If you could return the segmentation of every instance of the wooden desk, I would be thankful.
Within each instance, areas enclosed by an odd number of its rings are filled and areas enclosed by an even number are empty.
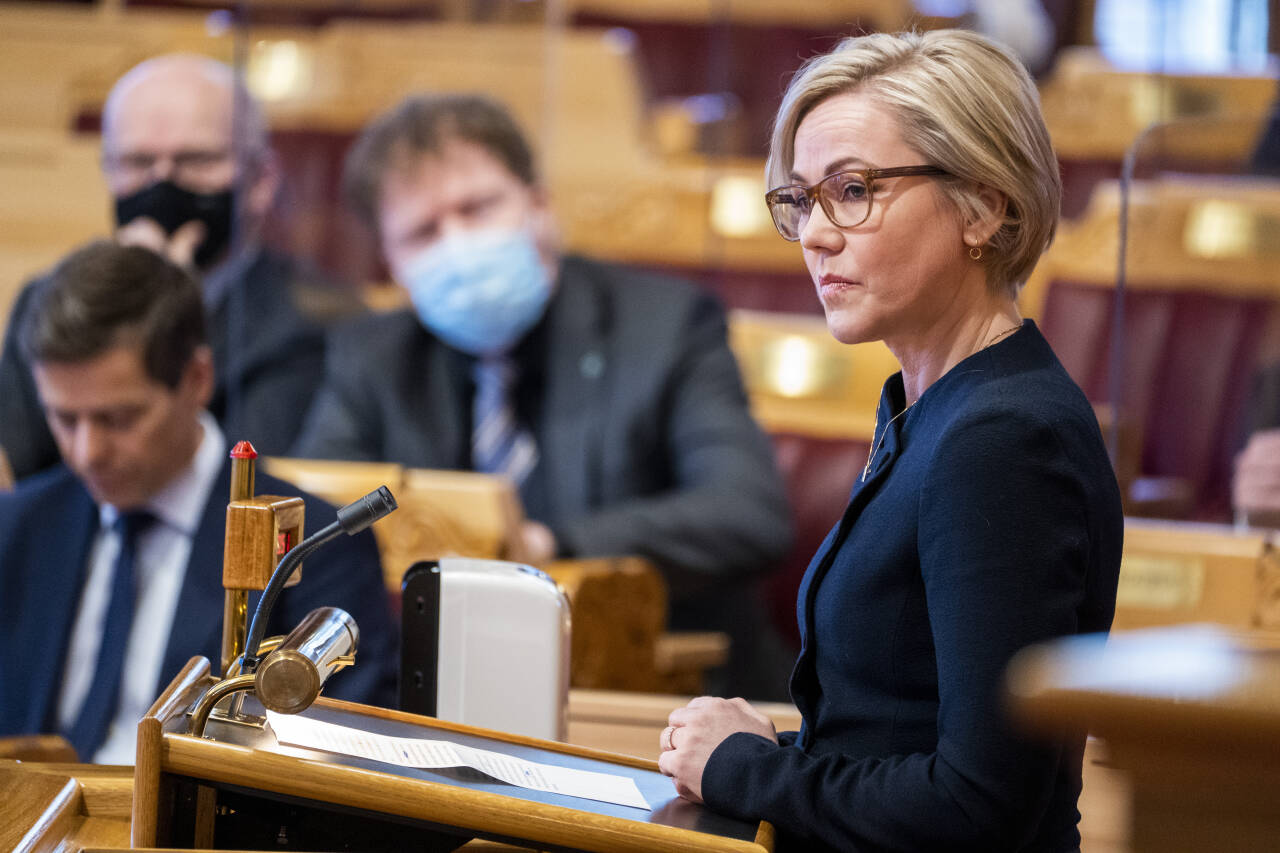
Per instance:
[[[93,853],[124,848],[128,844],[133,768],[66,764],[20,764],[0,760],[0,787],[9,795],[0,800],[0,827],[29,829],[39,815],[34,811],[47,805],[38,792],[55,783],[60,788],[70,781],[78,785],[61,814],[58,835],[65,853]],[[571,690],[568,711],[570,744],[648,759],[656,754],[659,734],[671,709],[685,705],[690,697],[588,690]],[[1112,767],[1105,745],[1091,738],[1085,750],[1084,789],[1080,802],[1083,853],[1123,853],[1127,852],[1129,786],[1124,774]],[[801,719],[793,705],[777,703],[754,703],[756,707],[772,718],[779,731],[797,729]],[[473,841],[463,849],[469,852],[518,849],[492,842]],[[0,830],[0,849],[9,849],[9,837]]]
[[[1138,135],[1154,122],[1225,115],[1242,120],[1233,132],[1189,137],[1178,153],[1220,162],[1248,158],[1275,96],[1276,82],[1274,72],[1251,76],[1224,74],[1159,74],[1121,69],[1109,63],[1097,48],[1080,46],[1062,50],[1050,75],[1041,86],[1042,109],[1059,157],[1064,160],[1101,159],[1118,163]]]
[[[1280,556],[1271,533],[1261,530],[1239,530],[1230,526],[1157,521],[1127,518],[1123,553],[1113,629],[1135,629],[1206,621],[1241,630],[1280,631]]]
[[[1072,638],[1025,651],[1011,663],[1008,685],[1015,712],[1032,726],[1045,731],[1088,730],[1106,740],[1114,766],[1127,774],[1132,791],[1130,847],[1135,853],[1191,851],[1273,851],[1280,836],[1280,636],[1236,633],[1205,625],[1115,633],[1107,644],[1101,636]]]
[[[409,849],[450,850],[472,838],[581,851],[709,851],[767,853],[773,849],[773,829],[768,823],[743,822],[677,798],[669,781],[659,774],[654,761],[456,724],[405,713],[321,698],[300,716],[387,736],[433,739],[554,766],[607,773],[632,779],[651,808],[619,805],[498,782],[490,776],[454,766],[433,769],[398,766],[338,752],[284,746],[267,729],[210,718],[201,738],[189,735],[186,714],[215,682],[206,658],[194,657],[139,722],[130,840],[134,846],[255,847],[285,838],[297,849]],[[249,713],[262,713],[255,699],[248,698],[245,707]]]

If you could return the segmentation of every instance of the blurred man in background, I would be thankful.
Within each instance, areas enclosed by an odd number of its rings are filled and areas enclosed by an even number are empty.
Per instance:
[[[223,612],[222,568],[226,510],[231,478],[227,439],[205,408],[213,392],[213,362],[205,338],[200,293],[188,274],[151,251],[104,241],[74,252],[33,292],[18,335],[64,463],[21,481],[14,492],[0,496],[0,644],[0,735],[61,732],[85,761],[132,764],[137,721],[193,654],[220,659]],[[333,605],[349,612],[360,626],[358,666],[333,678],[330,695],[384,705],[394,703],[396,648],[374,536],[367,531],[352,538],[342,537],[308,558],[301,583],[283,593],[269,629],[285,634],[315,607]],[[304,495],[306,520],[313,528],[333,520],[334,508]],[[259,473],[256,486],[263,494],[297,494],[291,485]]]
[[[103,108],[102,172],[115,203],[116,239],[123,244],[143,246],[190,270],[200,278],[215,369],[213,395],[209,408],[232,440],[249,439],[264,454],[287,451],[323,372],[325,328],[335,319],[351,315],[361,307],[353,295],[325,281],[300,262],[262,247],[261,230],[279,188],[280,173],[262,111],[228,66],[202,56],[172,55],[147,60],[124,75],[113,87]],[[58,452],[41,413],[30,369],[17,345],[15,333],[32,300],[34,285],[28,285],[15,301],[0,363],[0,443],[19,479],[58,461]]]
[[[494,102],[477,96],[419,96],[407,100],[366,128],[347,159],[347,194],[377,234],[386,260],[414,308],[358,321],[334,333],[327,374],[293,455],[309,457],[391,461],[414,467],[474,470],[503,474],[517,483],[527,517],[523,543],[531,560],[625,554],[648,557],[662,569],[671,592],[671,625],[678,629],[727,630],[734,644],[725,689],[762,699],[782,693],[791,659],[770,631],[754,583],[784,555],[790,538],[788,506],[767,438],[752,420],[736,362],[727,344],[724,312],[710,296],[687,284],[559,253],[550,201],[535,175],[532,152],[508,112]]]

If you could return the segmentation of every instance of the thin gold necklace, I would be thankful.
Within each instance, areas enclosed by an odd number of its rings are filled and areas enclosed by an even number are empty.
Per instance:
[[[874,459],[883,443],[889,429],[896,420],[904,415],[914,406],[916,401],[911,401],[902,411],[895,415],[887,422],[883,432],[881,432],[878,439],[869,454],[861,476],[861,482],[865,482]],[[874,437],[878,429],[878,411],[873,428],[873,435]]]
[[[875,457],[882,445],[889,429],[896,420],[907,413],[917,401],[912,401],[900,412],[887,422],[884,431],[879,436],[869,454],[860,479],[865,482]],[[1020,323],[1005,330],[997,335],[979,349],[985,349],[995,344],[1006,337],[1021,329],[1022,325]],[[879,429],[877,412],[876,420],[873,426],[873,438]]]
[[[1004,338],[1019,330],[1022,327],[1021,322],[997,335],[984,345],[978,350],[989,348]]]

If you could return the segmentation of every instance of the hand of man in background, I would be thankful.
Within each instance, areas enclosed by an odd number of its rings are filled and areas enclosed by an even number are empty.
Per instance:
[[[115,236],[118,242],[127,246],[139,246],[155,252],[175,264],[189,271],[195,271],[194,255],[206,235],[206,228],[202,222],[195,220],[184,223],[171,236],[151,217],[138,217],[117,229]]]
[[[1254,432],[1242,453],[1237,457],[1233,487],[1233,504],[1236,512],[1249,519],[1251,523],[1266,526],[1280,523],[1280,428]]]

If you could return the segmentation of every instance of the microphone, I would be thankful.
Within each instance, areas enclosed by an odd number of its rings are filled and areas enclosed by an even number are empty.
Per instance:
[[[384,485],[348,505],[337,510],[337,522],[348,535],[354,535],[366,529],[374,523],[397,508],[397,502],[388,488]]]
[[[259,650],[270,614],[280,593],[289,579],[304,559],[318,548],[341,534],[354,535],[362,531],[397,508],[396,500],[386,485],[337,510],[337,520],[298,544],[281,559],[258,602],[249,626],[241,672],[247,673],[255,669],[260,661]]]

